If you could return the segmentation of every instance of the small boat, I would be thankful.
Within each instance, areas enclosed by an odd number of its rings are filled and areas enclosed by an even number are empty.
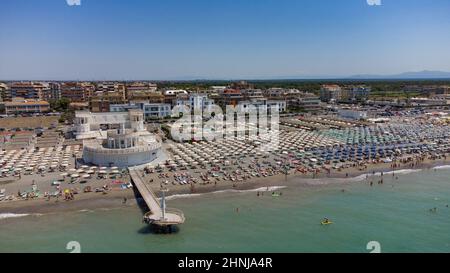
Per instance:
[[[272,193],[272,197],[279,197],[282,195],[279,193]]]
[[[328,225],[333,224],[333,222],[328,220],[323,220],[321,223],[321,225]]]

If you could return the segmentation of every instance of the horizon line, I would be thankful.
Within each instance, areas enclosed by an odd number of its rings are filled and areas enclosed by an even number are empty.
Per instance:
[[[326,77],[322,78],[241,78],[219,79],[208,79],[204,78],[192,79],[124,79],[58,79],[0,79],[0,82],[217,82],[250,81],[327,81],[331,80],[338,81],[428,81],[432,80],[437,81],[450,81],[450,77],[434,77],[426,78],[428,77],[407,78],[409,77],[401,78],[391,77],[381,78],[365,78],[343,77]]]

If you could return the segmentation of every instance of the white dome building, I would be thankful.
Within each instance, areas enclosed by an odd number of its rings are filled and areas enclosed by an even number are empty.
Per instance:
[[[121,168],[146,164],[156,159],[162,145],[155,139],[154,135],[145,130],[143,122],[144,118],[141,110],[132,109],[127,112],[103,113],[77,112],[75,121],[76,127],[76,134],[78,139],[83,139],[83,162],[93,164],[99,166],[116,166]],[[103,130],[101,128],[106,125],[119,128]]]

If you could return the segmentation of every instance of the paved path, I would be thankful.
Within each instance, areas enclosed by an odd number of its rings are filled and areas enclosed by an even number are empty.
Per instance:
[[[151,222],[158,225],[171,225],[182,224],[185,219],[183,213],[180,211],[176,211],[172,209],[168,209],[167,208],[163,219],[163,213],[160,202],[156,196],[153,191],[142,178],[136,169],[129,168],[131,178],[150,210],[144,217]]]

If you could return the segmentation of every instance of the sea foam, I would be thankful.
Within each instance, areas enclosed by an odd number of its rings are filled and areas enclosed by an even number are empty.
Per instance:
[[[262,187],[254,189],[244,190],[229,189],[216,191],[205,193],[182,194],[177,194],[166,197],[166,200],[171,200],[183,198],[189,198],[198,197],[207,194],[212,194],[233,193],[239,193],[252,192],[256,192],[273,191],[281,189],[286,188],[286,186],[270,186],[268,187]]]
[[[0,213],[0,220],[11,218],[17,218],[29,216],[40,216],[43,214],[24,214],[8,213]]]
[[[432,169],[434,169],[438,170],[439,169],[450,169],[450,165],[444,165],[440,166],[437,166]]]

